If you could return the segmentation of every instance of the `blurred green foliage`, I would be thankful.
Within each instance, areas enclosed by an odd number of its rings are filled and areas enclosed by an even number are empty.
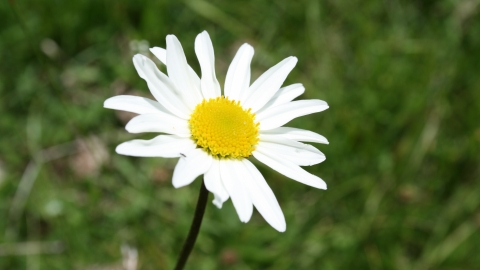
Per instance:
[[[288,179],[257,163],[277,197],[287,219],[287,231],[282,234],[271,228],[257,212],[246,225],[240,222],[229,200],[220,211],[209,203],[198,241],[186,269],[480,269],[480,158],[480,27],[479,2],[475,0],[442,1],[277,0],[219,1],[192,0],[176,1],[71,1],[11,0],[0,3],[0,269],[120,269],[122,257],[121,245],[138,249],[138,269],[172,269],[190,225],[200,181],[175,191],[170,182],[175,160],[156,158],[134,158],[117,155],[114,151],[115,145],[132,138],[151,138],[154,134],[130,135],[123,128],[130,115],[103,109],[105,98],[124,93],[150,97],[147,85],[138,77],[131,61],[132,56],[150,46],[165,46],[165,35],[174,33],[181,41],[191,65],[199,71],[192,44],[199,31],[208,30],[214,43],[218,78],[222,84],[229,64],[239,46],[246,41],[257,50],[252,65],[253,79],[270,67],[290,55],[298,56],[300,62],[285,83],[302,82],[307,89],[302,98],[317,98],[329,102],[330,110],[293,121],[288,126],[310,129],[327,136],[331,145],[317,145],[327,156],[326,162],[306,169],[327,181],[328,191],[317,190]],[[27,241],[32,246],[20,246]]]

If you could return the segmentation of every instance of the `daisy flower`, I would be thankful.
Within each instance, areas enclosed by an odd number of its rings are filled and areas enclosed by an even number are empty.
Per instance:
[[[227,71],[223,93],[215,74],[213,45],[208,34],[205,30],[195,38],[195,51],[201,67],[201,79],[188,64],[182,47],[178,39],[173,35],[166,36],[166,49],[156,47],[149,49],[167,68],[168,76],[161,72],[150,58],[138,54],[133,57],[133,63],[140,77],[144,79],[156,101],[142,97],[121,95],[107,99],[103,106],[107,108],[138,113],[126,126],[126,130],[131,133],[153,132],[166,133],[149,140],[133,140],[122,143],[116,149],[117,153],[130,156],[149,157],[180,158],[173,172],[173,187],[178,188],[188,185],[202,174],[207,190],[214,194],[213,202],[219,209],[230,197],[241,222],[249,222],[254,206],[271,226],[281,232],[286,230],[285,218],[274,194],[262,175],[248,158],[252,156],[262,163],[283,175],[304,184],[321,189],[326,189],[326,184],[323,180],[299,167],[317,164],[325,160],[324,154],[314,147],[301,142],[329,143],[325,137],[307,130],[283,126],[294,118],[323,111],[329,107],[323,100],[293,100],[304,92],[303,84],[294,84],[282,87],[284,81],[297,62],[297,57],[288,57],[265,72],[250,85],[250,65],[254,52],[253,47],[246,43],[240,47]]]

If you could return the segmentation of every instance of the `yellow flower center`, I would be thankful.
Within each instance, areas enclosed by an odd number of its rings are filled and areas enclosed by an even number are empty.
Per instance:
[[[258,135],[259,127],[259,123],[255,123],[255,114],[251,113],[250,109],[244,110],[238,102],[230,100],[222,96],[214,99],[206,100],[196,106],[189,121],[192,137],[196,144],[213,156],[217,158],[245,158],[250,156],[259,140]]]

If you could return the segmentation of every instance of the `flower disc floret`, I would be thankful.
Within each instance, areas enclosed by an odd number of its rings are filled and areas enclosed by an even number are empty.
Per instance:
[[[205,100],[196,106],[189,121],[192,137],[196,144],[213,156],[217,158],[246,158],[250,156],[255,149],[255,145],[259,142],[259,123],[255,123],[255,115],[250,109],[246,110],[241,107],[240,103],[221,96],[214,99]]]

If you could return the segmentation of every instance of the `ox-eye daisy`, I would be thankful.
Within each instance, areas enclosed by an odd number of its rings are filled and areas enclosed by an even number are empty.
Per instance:
[[[322,111],[329,107],[323,100],[311,100],[291,101],[304,92],[303,84],[294,84],[280,88],[284,81],[297,62],[297,57],[288,57],[268,70],[250,85],[250,65],[254,52],[252,45],[242,44],[227,71],[223,93],[215,75],[213,46],[208,33],[204,31],[198,35],[195,41],[195,51],[201,67],[201,79],[187,63],[183,49],[178,39],[173,35],[166,36],[166,50],[158,47],[150,48],[151,52],[167,67],[168,76],[162,73],[150,59],[142,55],[134,55],[133,61],[139,76],[145,80],[156,101],[147,98],[132,96],[116,96],[105,101],[104,107],[139,114],[126,125],[126,130],[131,133],[151,132],[168,133],[149,140],[133,140],[120,144],[116,149],[117,153],[130,156],[179,158],[173,174],[173,186],[177,188],[188,185],[203,174],[206,188],[215,195],[213,202],[218,208],[230,197],[241,221],[246,223],[250,220],[254,206],[270,225],[280,232],[286,231],[285,218],[274,194],[260,172],[247,158],[251,156],[285,176],[315,188],[326,189],[326,183],[321,179],[299,167],[317,164],[325,160],[325,156],[317,149],[301,142],[329,143],[325,137],[310,131],[282,126],[294,118]]]

